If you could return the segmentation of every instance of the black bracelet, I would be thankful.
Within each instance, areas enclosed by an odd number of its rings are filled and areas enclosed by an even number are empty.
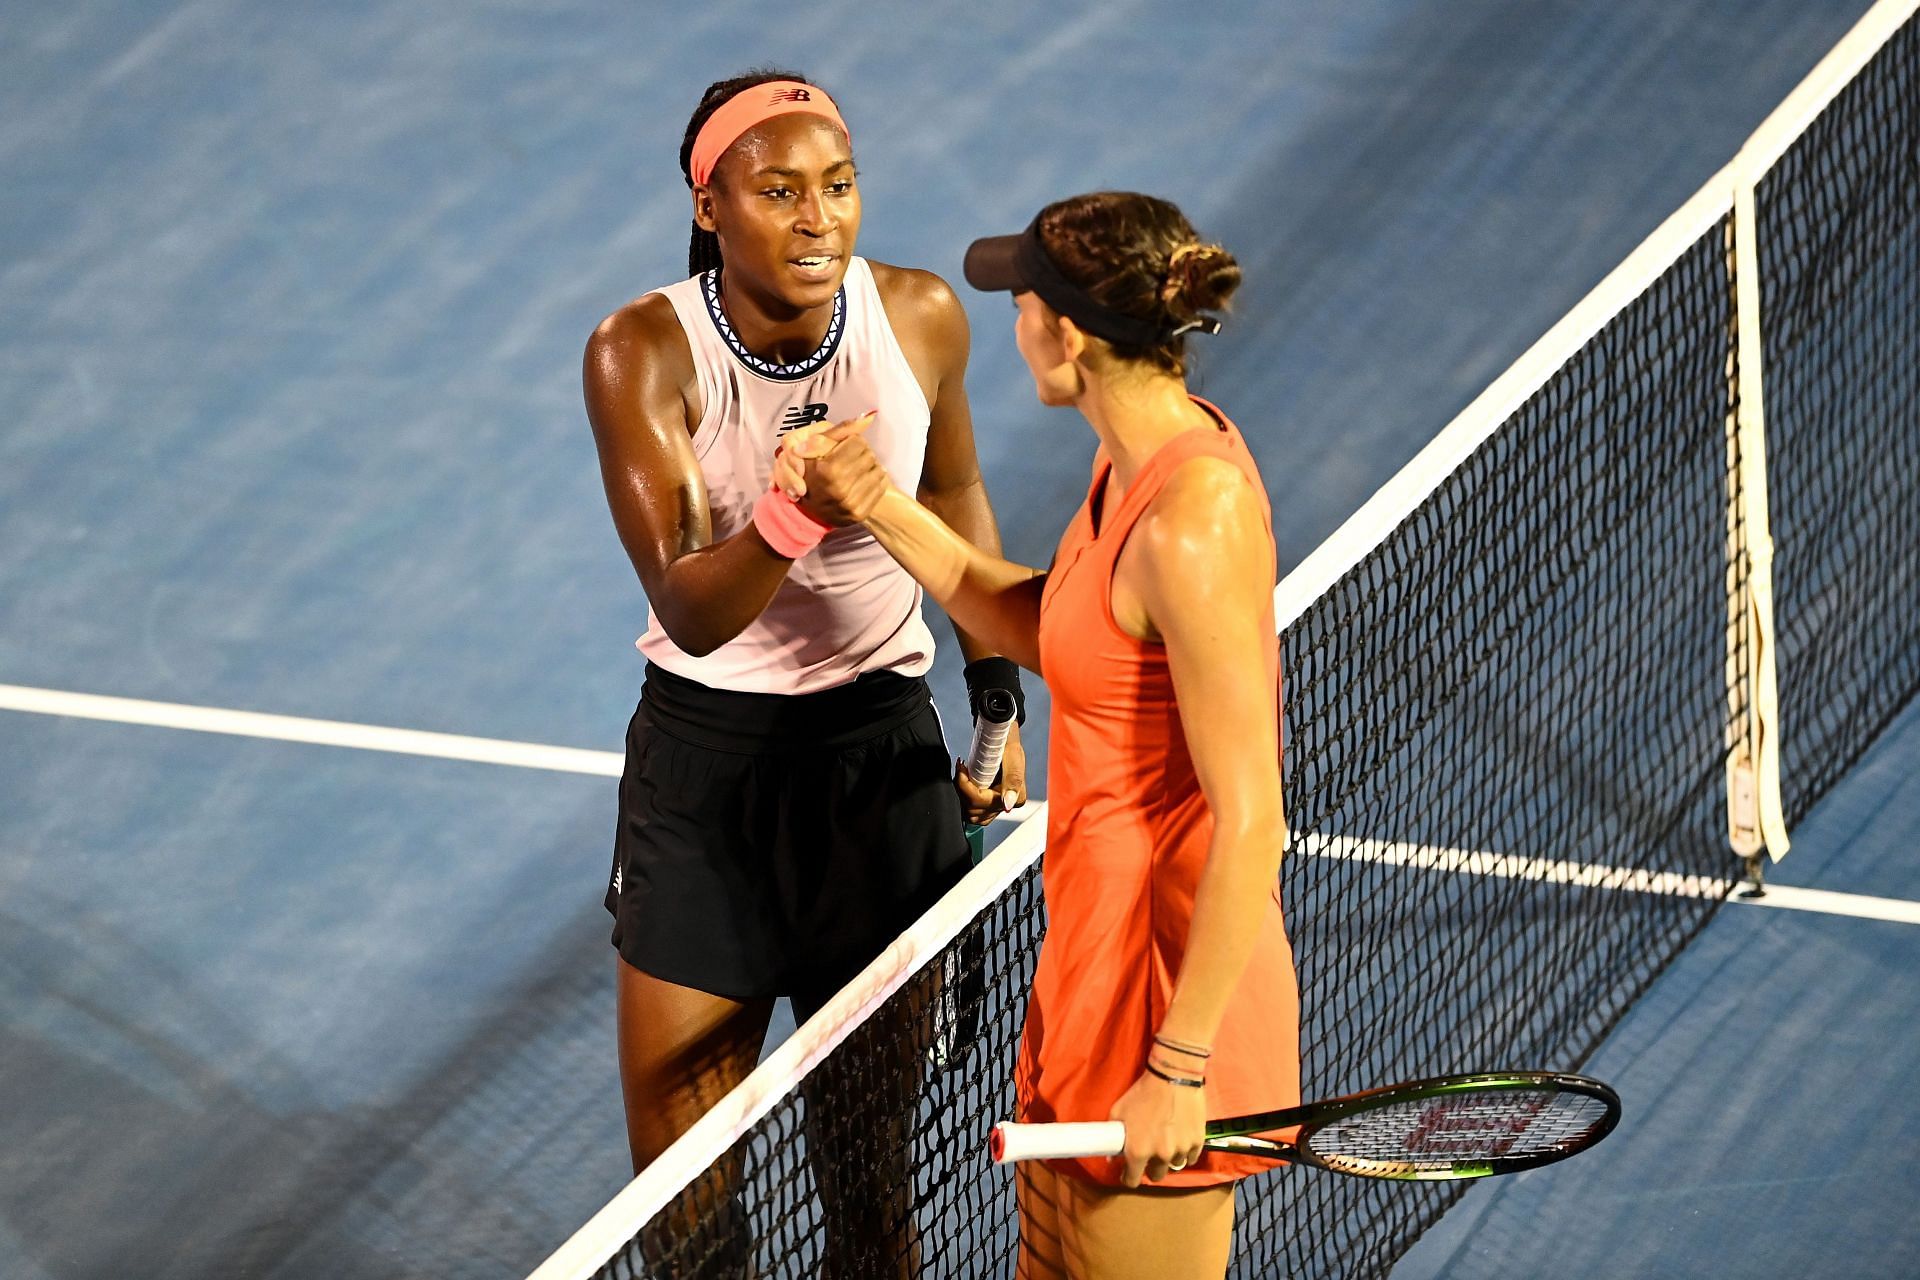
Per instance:
[[[1175,1086],[1191,1088],[1203,1088],[1205,1084],[1204,1079],[1193,1079],[1174,1076],[1158,1069],[1150,1059],[1146,1064],[1146,1070],[1151,1074]]]
[[[1187,1056],[1208,1059],[1211,1055],[1210,1050],[1193,1047],[1169,1039],[1157,1033],[1152,1037],[1155,1043],[1170,1050]]]
[[[1012,694],[1016,705],[1016,722],[1023,725],[1026,718],[1023,693],[1020,685],[1019,668],[1012,660],[998,656],[989,656],[967,663],[962,673],[968,690],[969,708],[976,723],[979,717],[981,696],[988,690],[1003,689]]]

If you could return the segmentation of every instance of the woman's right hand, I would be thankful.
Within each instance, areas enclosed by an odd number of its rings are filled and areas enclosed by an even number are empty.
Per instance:
[[[871,411],[859,417],[828,426],[803,428],[785,436],[774,462],[773,483],[826,524],[841,526],[863,522],[892,485],[891,478],[861,434],[870,426],[878,411]]]
[[[1108,1117],[1125,1125],[1126,1142],[1123,1154],[1115,1158],[1125,1186],[1136,1189],[1144,1181],[1155,1182],[1198,1162],[1205,1150],[1207,1104],[1204,1087],[1179,1087],[1150,1071],[1144,1071],[1129,1090],[1115,1103]]]
[[[877,409],[856,418],[837,423],[823,423],[800,428],[780,438],[773,462],[772,485],[797,502],[808,492],[804,466],[807,460],[826,456],[845,438],[863,431],[877,417]]]

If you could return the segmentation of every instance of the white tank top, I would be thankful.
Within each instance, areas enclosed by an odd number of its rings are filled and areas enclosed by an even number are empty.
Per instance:
[[[931,409],[890,327],[866,260],[852,257],[822,346],[795,365],[778,365],[754,355],[739,341],[721,307],[717,271],[656,290],[670,301],[687,337],[706,409],[691,442],[707,487],[713,541],[729,537],[750,522],[753,505],[770,484],[772,459],[779,435],[808,423],[843,421],[875,408],[880,412],[864,435],[897,486],[911,495],[919,487]],[[762,613],[736,637],[704,657],[689,656],[672,641],[650,607],[648,627],[635,644],[649,660],[678,675],[717,689],[797,695],[837,686],[875,669],[922,676],[932,665],[935,642],[921,614],[921,590],[864,528],[858,526],[831,531],[814,551],[797,561]]]

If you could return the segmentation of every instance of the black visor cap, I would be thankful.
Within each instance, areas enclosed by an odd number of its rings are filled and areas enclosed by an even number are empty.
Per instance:
[[[988,292],[1005,291],[1017,293],[1027,291],[1031,288],[1021,277],[1016,261],[1017,248],[1025,233],[984,238],[974,241],[967,250],[963,266],[963,274],[968,284],[978,290]]]
[[[1172,329],[1107,308],[1062,274],[1049,257],[1041,243],[1037,219],[1019,234],[976,239],[968,248],[963,263],[963,276],[973,288],[984,291],[1032,292],[1055,311],[1072,319],[1081,329],[1108,342],[1128,346],[1152,348],[1165,345],[1190,329],[1216,333],[1219,323],[1208,319]]]

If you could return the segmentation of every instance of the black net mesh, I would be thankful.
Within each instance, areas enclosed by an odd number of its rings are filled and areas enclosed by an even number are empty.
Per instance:
[[[1439,1073],[1576,1067],[1720,904],[1737,868],[1725,844],[1724,766],[1747,721],[1744,693],[1727,685],[1751,666],[1725,602],[1742,587],[1730,518],[1735,320],[1727,222],[1689,246],[1379,544],[1286,630],[1287,798],[1295,837],[1282,881],[1302,990],[1303,1091],[1313,1099]],[[1761,276],[1788,818],[1801,816],[1920,685],[1920,385],[1920,219],[1920,88],[1910,23],[1790,151],[1760,190]],[[987,1163],[986,1132],[1013,1111],[1012,1064],[1043,922],[1038,879],[1031,871],[977,916],[966,934],[873,1015],[598,1274],[615,1277],[1011,1276],[1016,1232],[1011,1176]],[[1467,1185],[1384,1183],[1288,1168],[1242,1183],[1233,1276],[1381,1276]]]
[[[1732,302],[1724,223],[1688,249],[1286,633],[1289,745],[1286,791],[1296,838],[1283,874],[1287,915],[1303,988],[1303,1093],[1321,1098],[1439,1073],[1574,1067],[1715,908],[1726,890],[1723,783],[1728,733],[1725,514]],[[1237,1276],[1379,1275],[1463,1191],[1463,1184],[1401,1185],[1291,1172],[1255,1181],[1243,1205]],[[1679,892],[1643,892],[1566,883],[1566,862],[1678,875]],[[1470,853],[1407,866],[1407,847],[1505,854],[1504,874],[1479,874]]]
[[[1910,20],[1793,145],[1757,188],[1768,469],[1778,626],[1783,801],[1789,823],[1805,815],[1920,687],[1920,27]]]
[[[990,1163],[986,1138],[992,1124],[1014,1114],[1013,1062],[1043,926],[1040,880],[1034,867],[979,913],[960,937],[869,1017],[715,1165],[705,1171],[599,1274],[608,1277],[858,1277],[1011,1275],[1016,1226],[1011,1178]]]

